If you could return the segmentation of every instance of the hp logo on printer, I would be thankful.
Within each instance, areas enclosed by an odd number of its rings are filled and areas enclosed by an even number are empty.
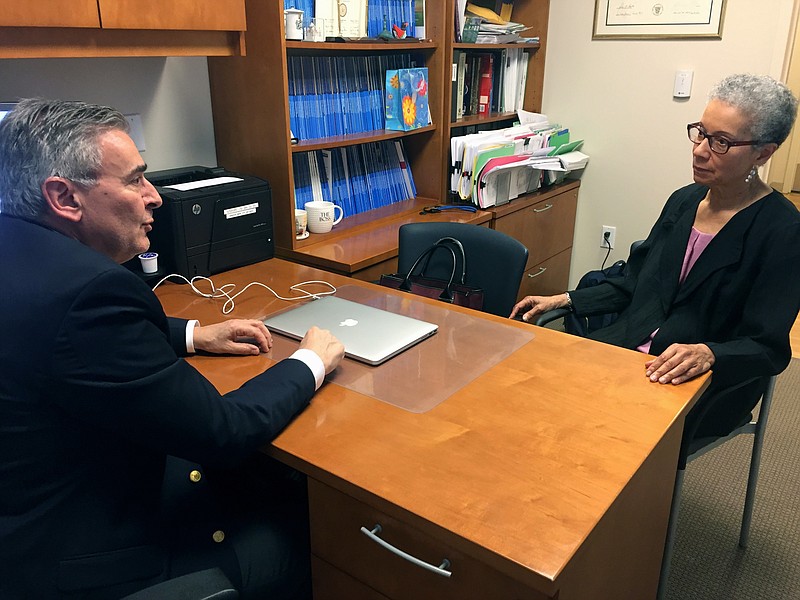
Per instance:
[[[201,210],[201,205],[196,203],[196,204],[193,205],[191,210],[194,215],[199,215],[202,209]]]

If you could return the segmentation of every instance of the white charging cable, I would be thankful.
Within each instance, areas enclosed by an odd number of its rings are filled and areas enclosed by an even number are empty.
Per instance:
[[[295,284],[288,288],[293,291],[300,292],[301,296],[282,297],[270,287],[262,283],[255,281],[248,284],[240,291],[231,295],[236,285],[232,283],[225,284],[217,288],[209,277],[196,276],[189,279],[182,275],[173,273],[166,276],[153,286],[153,290],[166,281],[172,278],[178,278],[186,282],[196,294],[206,298],[227,298],[222,308],[222,313],[226,315],[233,311],[235,306],[234,299],[243,293],[251,286],[260,286],[270,291],[277,299],[289,301],[302,300],[311,298],[318,299],[323,296],[330,295],[336,293],[336,287],[326,281],[316,280],[307,281]],[[319,292],[310,292],[301,286],[316,284],[327,286],[327,290]],[[208,282],[211,287],[211,292],[205,292],[199,289],[194,283],[199,280]]]

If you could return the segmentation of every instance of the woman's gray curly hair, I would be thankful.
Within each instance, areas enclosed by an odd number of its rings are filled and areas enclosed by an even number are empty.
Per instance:
[[[767,76],[748,74],[735,74],[725,78],[713,87],[709,95],[709,100],[718,100],[734,107],[741,111],[749,121],[749,127],[752,137],[762,144],[773,143],[781,145],[789,135],[797,114],[798,101],[786,85]]]

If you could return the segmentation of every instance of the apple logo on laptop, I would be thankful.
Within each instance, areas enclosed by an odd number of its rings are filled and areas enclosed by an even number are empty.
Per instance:
[[[357,319],[348,318],[343,321],[339,323],[339,326],[344,327],[352,327],[357,325],[358,323]]]

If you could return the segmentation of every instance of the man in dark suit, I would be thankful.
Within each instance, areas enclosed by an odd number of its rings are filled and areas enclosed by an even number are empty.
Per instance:
[[[162,204],[157,192],[144,176],[145,164],[127,133],[127,121],[114,109],[75,102],[24,100],[0,124],[0,271],[7,287],[0,297],[0,329],[5,337],[0,352],[0,578],[1,598],[114,598],[190,571],[219,565],[246,597],[290,598],[309,594],[307,533],[303,534],[302,505],[290,519],[280,501],[290,478],[266,477],[258,483],[264,497],[251,518],[240,490],[222,489],[200,468],[186,474],[195,491],[176,511],[192,515],[181,519],[163,506],[165,465],[169,456],[195,461],[226,475],[225,483],[234,481],[229,468],[250,459],[301,411],[343,356],[343,347],[329,332],[312,328],[293,355],[224,396],[181,357],[196,350],[254,355],[269,350],[273,340],[261,321],[233,320],[211,326],[167,318],[153,292],[137,277],[119,264],[148,249],[153,210]]]

